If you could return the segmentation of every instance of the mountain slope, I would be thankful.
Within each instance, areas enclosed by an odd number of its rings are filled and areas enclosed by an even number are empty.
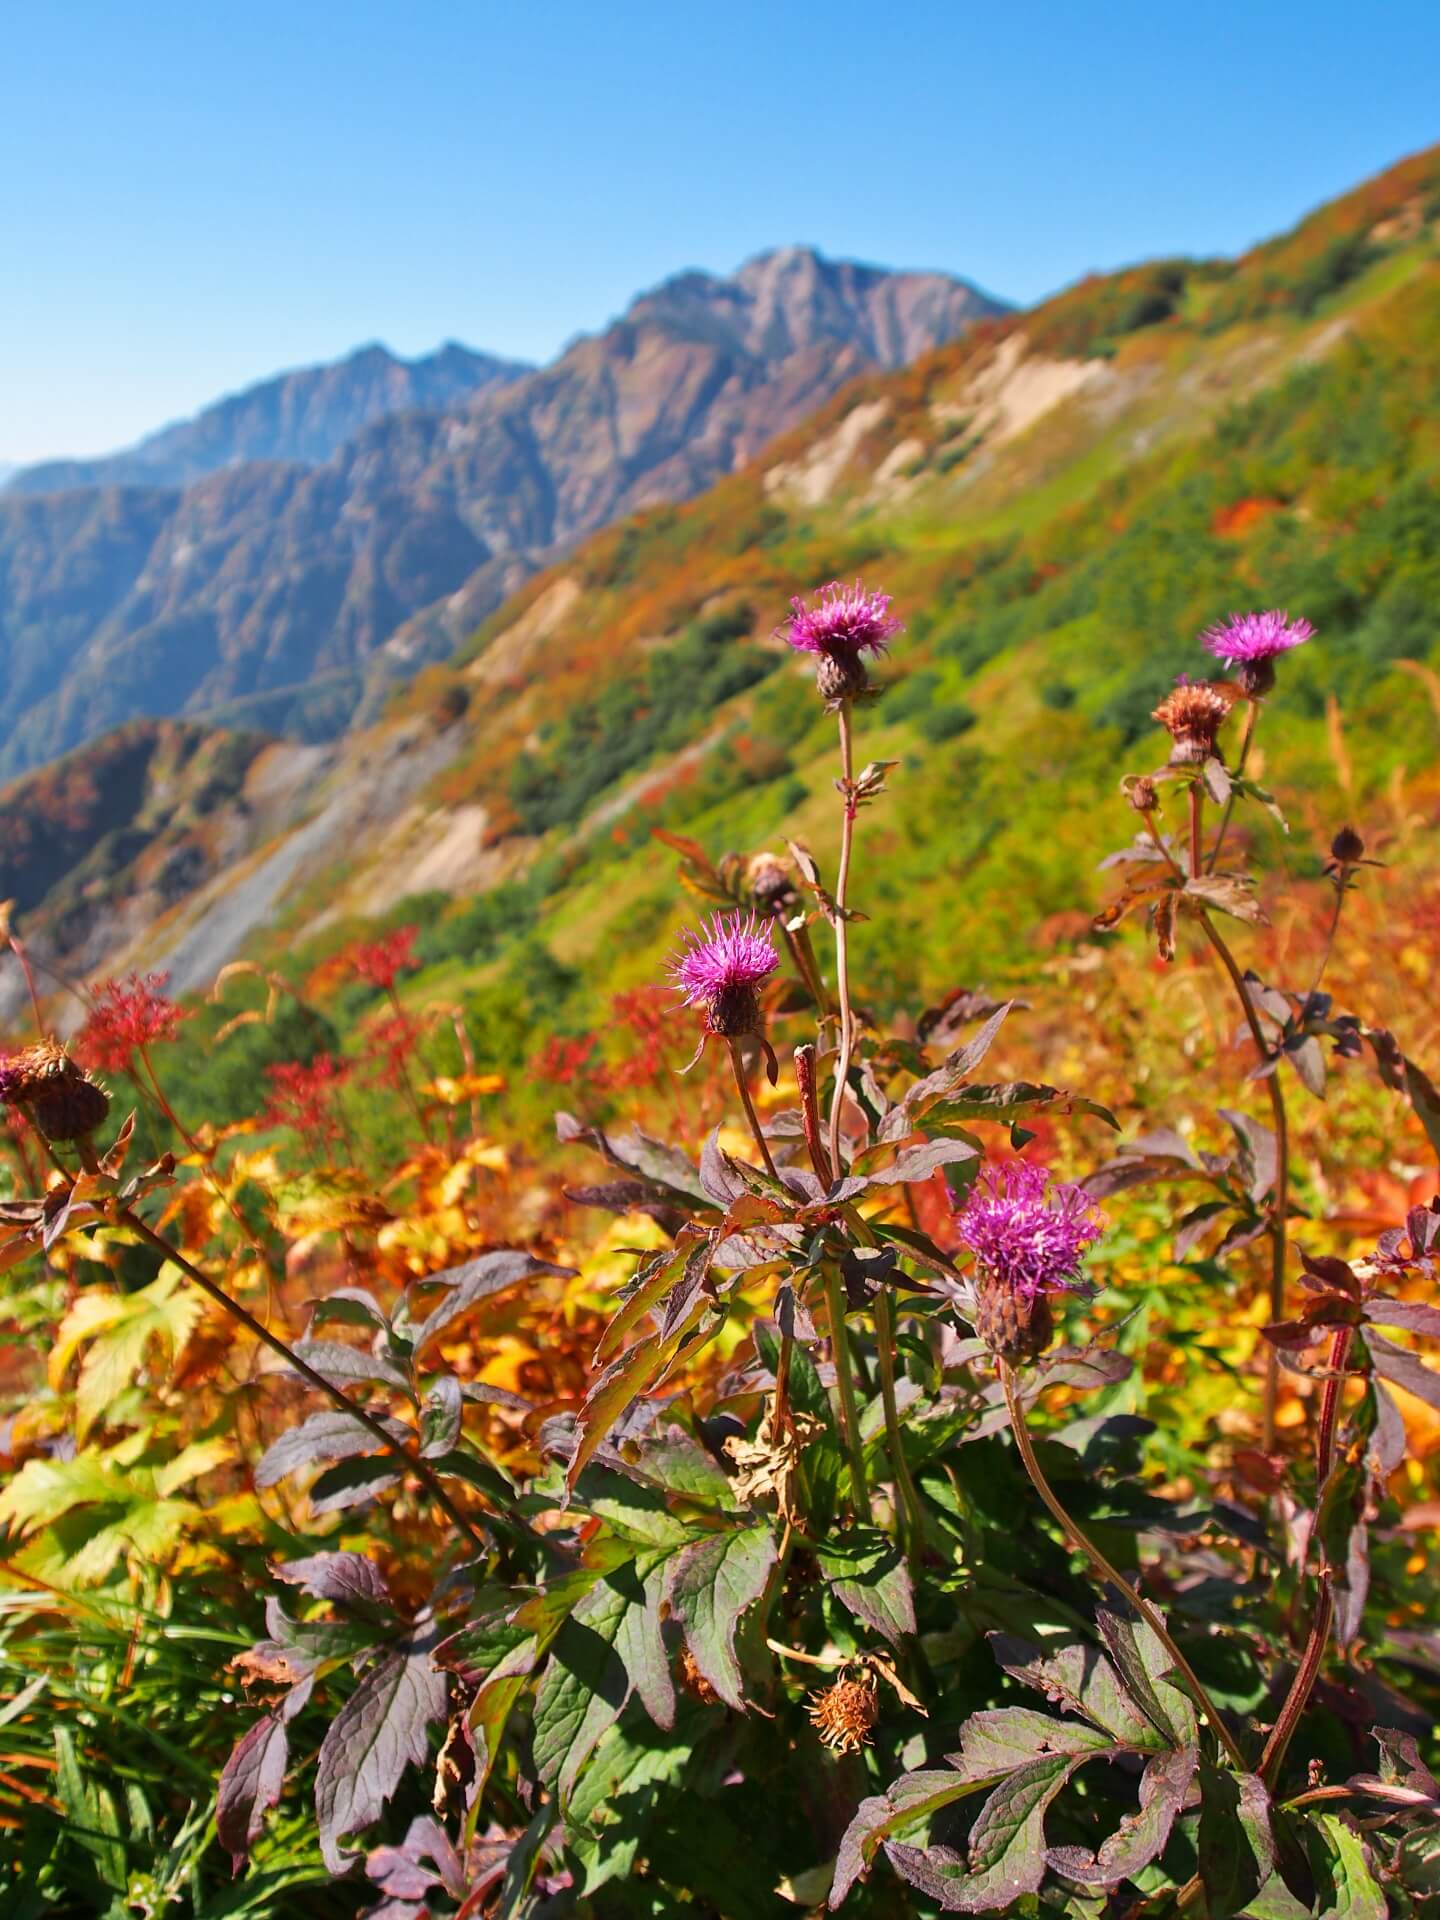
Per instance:
[[[753,262],[732,281],[691,273],[643,298],[603,334],[576,342],[553,366],[483,391],[448,412],[412,411],[372,421],[321,467],[261,462],[222,470],[175,491],[130,488],[0,496],[0,772],[18,772],[136,714],[223,712],[232,720],[331,735],[359,697],[371,656],[417,614],[384,662],[391,675],[448,648],[558,549],[637,507],[692,496],[862,372],[953,337],[998,306],[962,283],[934,274],[888,274],[789,249]]]
[[[425,670],[379,722],[293,764],[267,785],[269,812],[238,860],[113,958],[175,967],[178,984],[194,987],[248,940],[289,959],[338,939],[353,917],[371,912],[420,922],[422,950],[497,1055],[595,1015],[554,972],[603,948],[609,988],[649,976],[676,915],[672,855],[652,842],[655,826],[696,836],[714,855],[798,834],[834,863],[834,736],[803,663],[771,636],[791,590],[858,573],[892,591],[908,627],[881,672],[885,695],[861,715],[863,755],[905,760],[906,777],[866,824],[866,881],[885,926],[872,974],[899,1000],[969,980],[1024,980],[1040,925],[1047,956],[1084,927],[1100,896],[1093,861],[1121,773],[1158,763],[1148,713],[1178,671],[1204,671],[1194,634],[1231,605],[1288,604],[1320,627],[1321,639],[1286,663],[1283,721],[1262,744],[1262,772],[1300,790],[1298,833],[1271,853],[1302,877],[1337,824],[1303,812],[1337,755],[1357,820],[1380,839],[1440,823],[1440,692],[1433,611],[1440,594],[1440,149],[1396,169],[1237,263],[1161,263],[1086,282],[1030,313],[995,323],[895,374],[867,377],[693,503],[649,512],[593,538],[497,612],[453,661]]]
[[[378,343],[359,349],[339,362],[296,370],[259,383],[219,401],[191,419],[166,426],[122,453],[89,460],[57,460],[9,470],[12,492],[44,494],[90,487],[177,487],[230,466],[255,460],[323,464],[372,419],[417,409],[444,409],[479,391],[518,377],[530,368],[450,342],[428,356],[405,362]]]

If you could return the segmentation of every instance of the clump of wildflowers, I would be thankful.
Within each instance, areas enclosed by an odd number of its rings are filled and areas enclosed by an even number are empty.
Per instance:
[[[1046,1168],[1016,1161],[984,1168],[956,1218],[958,1237],[975,1255],[977,1267],[976,1331],[994,1352],[1009,1360],[1034,1358],[1048,1345],[1053,1329],[1047,1295],[1077,1286],[1083,1252],[1102,1234],[1102,1220],[1089,1197],[1079,1186],[1052,1182]]]
[[[122,979],[109,979],[98,989],[87,1020],[74,1039],[75,1054],[87,1067],[108,1072],[129,1071],[136,1052],[176,1037],[180,1026],[190,1013],[165,995],[170,976],[166,972],[143,974],[133,973]]]
[[[340,1086],[350,1074],[350,1063],[336,1060],[329,1052],[319,1052],[308,1062],[287,1062],[268,1067],[265,1072],[271,1084],[271,1096],[262,1118],[265,1125],[290,1127],[301,1134],[329,1140],[337,1138],[340,1131],[333,1102]]]
[[[704,1007],[707,1031],[729,1040],[758,1031],[761,1023],[758,989],[780,963],[768,932],[759,931],[755,917],[737,913],[715,917],[707,928],[691,929],[682,938],[682,950],[672,958],[669,969],[673,981],[684,997],[683,1004]]]
[[[417,929],[413,924],[403,926],[378,941],[356,943],[350,951],[349,957],[356,973],[370,984],[386,992],[392,991],[400,973],[414,970],[421,963],[414,951]]]
[[[1155,709],[1152,716],[1172,737],[1171,765],[1201,765],[1215,753],[1219,728],[1229,714],[1236,697],[1232,689],[1212,682],[1192,681],[1182,676],[1181,682]]]
[[[793,596],[791,619],[779,630],[794,649],[817,656],[817,687],[829,705],[837,705],[864,691],[868,682],[863,657],[865,651],[884,652],[888,639],[902,630],[901,623],[890,614],[891,595],[867,591],[859,579],[850,588],[833,581],[820,588],[812,606],[800,596]]]
[[[1305,619],[1291,620],[1287,612],[1272,610],[1233,615],[1205,630],[1201,638],[1214,656],[1237,669],[1237,677],[1244,692],[1252,698],[1262,697],[1275,686],[1275,659],[1312,638],[1315,630]]]

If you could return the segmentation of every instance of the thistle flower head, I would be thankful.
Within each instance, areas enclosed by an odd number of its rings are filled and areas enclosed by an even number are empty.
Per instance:
[[[0,1061],[0,1101],[24,1113],[46,1139],[61,1144],[86,1137],[105,1122],[110,1107],[109,1095],[59,1046],[48,1039]]]
[[[1044,1293],[1073,1287],[1078,1278],[1082,1253],[1102,1234],[1103,1222],[1088,1195],[1077,1185],[1051,1182],[1047,1169],[1028,1162],[1013,1161],[1003,1165],[986,1165],[955,1219],[960,1239],[974,1253],[984,1276],[1029,1301]]]
[[[1235,668],[1241,687],[1248,696],[1256,699],[1271,691],[1275,683],[1275,658],[1311,639],[1315,630],[1304,618],[1291,621],[1287,612],[1274,609],[1263,612],[1232,615],[1228,620],[1211,626],[1200,636],[1214,656]]]
[[[879,1716],[876,1683],[867,1672],[863,1679],[840,1678],[826,1688],[811,1695],[808,1717],[817,1730],[823,1745],[839,1753],[857,1752],[869,1745]]]
[[[887,639],[902,630],[901,623],[890,615],[891,595],[879,592],[867,592],[858,578],[851,588],[832,581],[819,589],[814,606],[808,606],[802,596],[791,597],[792,616],[782,629],[789,644],[801,652],[855,657],[865,650],[884,652]]]
[[[1174,743],[1170,760],[1174,765],[1201,764],[1214,753],[1218,730],[1236,700],[1234,690],[1212,682],[1194,681],[1182,676],[1176,688],[1160,702],[1151,716],[1170,733]]]
[[[161,972],[144,975],[133,973],[121,979],[109,979],[98,989],[87,1020],[75,1038],[75,1054],[87,1067],[108,1072],[123,1072],[129,1068],[136,1051],[175,1037],[188,1012],[165,996],[170,974]]]
[[[758,930],[755,916],[737,913],[713,918],[708,928],[691,929],[683,936],[681,949],[672,959],[668,970],[686,1005],[704,1006],[709,1031],[730,1039],[756,1030],[760,1022],[758,987],[780,964],[769,934]]]

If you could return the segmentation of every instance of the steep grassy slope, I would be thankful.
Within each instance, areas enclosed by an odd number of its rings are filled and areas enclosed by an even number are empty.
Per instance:
[[[673,857],[651,837],[656,826],[697,836],[714,854],[796,834],[833,859],[833,736],[804,670],[770,635],[793,589],[860,572],[891,591],[909,627],[881,675],[888,691],[863,717],[863,755],[904,760],[894,795],[866,828],[867,883],[885,931],[858,931],[861,965],[887,998],[1033,974],[1038,952],[1082,931],[1096,902],[1094,806],[1126,768],[1156,763],[1147,714],[1178,670],[1204,671],[1193,635],[1231,605],[1289,604],[1322,630],[1286,673],[1284,738],[1261,743],[1270,770],[1310,794],[1341,765],[1355,810],[1395,820],[1430,789],[1392,783],[1434,763],[1440,732],[1423,668],[1435,645],[1440,583],[1440,272],[1436,251],[1440,152],[1408,162],[1236,264],[1169,262],[1082,284],[1032,314],[996,324],[902,373],[859,383],[745,470],[686,507],[659,509],[598,537],[499,611],[450,665],[425,671],[382,722],[306,772],[291,802],[301,826],[181,907],[133,952],[195,985],[219,949],[196,934],[226,912],[232,945],[278,913],[276,951],[323,950],[362,912],[421,921],[434,978],[468,999],[478,1035],[516,1061],[548,1031],[589,1023],[598,951],[606,988],[646,977],[674,921]],[[1302,874],[1315,859],[1300,833],[1273,856]],[[574,988],[565,970],[585,960],[593,985]],[[263,910],[235,915],[237,893]]]

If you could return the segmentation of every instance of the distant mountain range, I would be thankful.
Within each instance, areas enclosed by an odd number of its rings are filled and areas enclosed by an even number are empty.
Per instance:
[[[135,716],[201,714],[328,738],[354,713],[366,684],[443,654],[541,565],[588,533],[640,508],[694,496],[863,372],[896,368],[1006,308],[963,282],[938,273],[890,273],[791,247],[760,256],[729,279],[689,271],[641,297],[603,333],[577,340],[549,367],[528,372],[457,347],[409,366],[374,348],[339,364],[271,380],[108,461],[29,467],[0,494],[0,773],[20,772]]]
[[[379,343],[362,347],[339,362],[281,374],[221,400],[194,417],[154,432],[134,447],[107,457],[84,460],[58,460],[21,467],[0,467],[0,480],[14,493],[43,494],[92,487],[178,487],[228,467],[255,460],[323,464],[368,423],[385,415],[416,409],[445,409],[474,393],[532,370],[525,364],[501,360],[451,342],[427,357],[405,362]]]

